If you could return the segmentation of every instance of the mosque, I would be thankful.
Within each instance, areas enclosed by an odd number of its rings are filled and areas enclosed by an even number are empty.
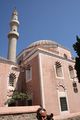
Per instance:
[[[13,104],[5,104],[5,103],[8,99],[12,97],[14,90],[18,90],[24,92],[28,92],[31,98],[27,100],[22,104],[26,106],[39,105],[40,105],[47,109],[47,111],[51,113],[52,112],[56,115],[67,114],[80,112],[80,82],[79,84],[76,76],[76,72],[74,68],[75,62],[72,58],[71,52],[63,46],[52,40],[41,40],[34,42],[22,51],[16,56],[16,49],[17,41],[19,36],[18,29],[19,23],[17,10],[15,9],[12,13],[10,24],[10,31],[8,34],[8,41],[9,39],[8,46],[8,55],[7,59],[5,58],[0,57],[0,103],[0,107],[6,107],[13,106]],[[19,105],[18,104],[17,102],[14,106],[15,106]]]

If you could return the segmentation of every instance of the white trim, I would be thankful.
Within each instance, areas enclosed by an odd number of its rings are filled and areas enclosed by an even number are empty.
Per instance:
[[[53,57],[53,56],[57,58],[59,58],[65,60],[65,59],[58,54],[55,53],[41,48],[35,48],[34,50],[30,51],[30,53],[26,56],[24,56],[23,60],[25,65],[27,59],[28,61],[35,57],[36,56],[40,53],[48,55]],[[72,60],[66,59],[67,61],[72,62],[74,61]],[[20,56],[23,55],[21,52]],[[18,58],[19,60],[19,55]],[[25,54],[25,51],[24,52]]]
[[[38,49],[35,49],[31,51],[28,55],[23,58],[23,60],[25,60],[32,56],[34,53],[38,51]]]
[[[39,52],[38,51],[32,55],[28,58],[25,59],[24,64],[27,64],[25,63],[31,60],[38,55]],[[27,60],[26,61],[26,59],[27,59]]]
[[[44,91],[44,85],[43,80],[43,76],[42,72],[43,74],[42,69],[41,57],[41,53],[40,52],[38,56],[39,60],[39,65],[40,77],[40,86],[41,98],[41,104],[43,108],[45,108],[45,104]]]

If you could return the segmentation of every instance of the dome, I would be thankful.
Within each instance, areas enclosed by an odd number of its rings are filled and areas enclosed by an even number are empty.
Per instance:
[[[40,40],[35,42],[34,42],[28,46],[28,48],[37,46],[44,45],[57,45],[59,44],[54,41],[50,40]]]

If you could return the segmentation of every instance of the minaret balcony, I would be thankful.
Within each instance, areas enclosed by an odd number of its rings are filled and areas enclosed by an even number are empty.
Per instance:
[[[14,25],[14,24],[18,26],[20,24],[18,20],[11,20],[10,25]]]
[[[10,31],[8,34],[8,38],[15,36],[17,37],[18,40],[19,34],[19,33],[15,31]]]

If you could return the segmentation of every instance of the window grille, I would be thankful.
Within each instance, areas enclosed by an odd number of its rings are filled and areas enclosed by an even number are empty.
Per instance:
[[[67,111],[68,109],[67,104],[66,97],[60,97],[60,99],[61,111]]]
[[[13,73],[12,72],[9,76],[9,84],[10,86],[14,86],[14,80],[16,79],[16,75]]]

